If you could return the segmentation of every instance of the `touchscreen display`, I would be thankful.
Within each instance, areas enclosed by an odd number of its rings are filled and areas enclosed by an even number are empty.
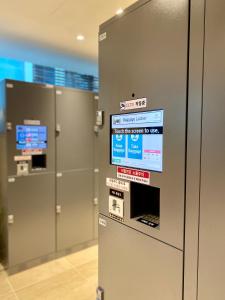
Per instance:
[[[121,166],[141,169],[162,172],[163,168],[163,124],[164,110],[157,110],[153,111],[135,113],[115,115],[111,115],[111,164]]]
[[[20,150],[43,149],[47,149],[47,127],[45,126],[33,126],[19,125],[17,126],[16,127],[16,139],[17,149]]]

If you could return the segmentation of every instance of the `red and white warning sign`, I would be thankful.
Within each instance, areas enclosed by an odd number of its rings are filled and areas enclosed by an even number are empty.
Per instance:
[[[150,172],[146,171],[139,170],[127,168],[121,167],[117,167],[117,176],[118,178],[127,180],[131,181],[148,185],[150,184]]]
[[[29,155],[38,155],[43,154],[43,153],[42,149],[25,149],[27,150],[22,150],[22,155],[26,155],[24,156]]]

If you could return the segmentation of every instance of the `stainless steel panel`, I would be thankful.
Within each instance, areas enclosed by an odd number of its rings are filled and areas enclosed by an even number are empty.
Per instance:
[[[8,237],[9,267],[11,267],[54,252],[55,250],[55,178],[54,174],[42,174],[16,178],[14,183],[8,183],[8,215],[14,215],[14,224],[9,224],[8,226],[9,236]]]
[[[182,300],[182,275],[183,253],[176,249],[149,237],[126,226],[120,224],[112,220],[100,215],[107,223],[107,227],[99,226],[99,284],[105,291],[104,300],[135,300],[139,299],[170,300]]]
[[[225,46],[225,36],[224,32],[225,24],[225,2],[221,0],[206,1],[206,16],[205,59],[204,85],[203,106],[202,154],[201,183],[200,214],[199,260],[199,277],[198,300],[225,299],[225,287],[224,283],[225,273],[225,258],[224,260],[225,246],[224,232],[225,224],[225,203],[224,199],[225,191],[225,140],[224,136],[225,120],[225,62],[224,58]]]
[[[21,151],[16,149],[16,125],[23,125],[25,120],[39,120],[43,126],[48,126],[48,149],[42,151],[47,154],[47,168],[45,172],[55,172],[55,104],[54,91],[53,87],[42,85],[15,81],[11,81],[6,81],[6,84],[10,84],[12,87],[7,89],[6,93],[7,101],[7,122],[12,122],[12,131],[7,132],[8,171],[8,175],[11,176],[16,175],[16,164],[14,160],[14,156],[21,155]]]
[[[165,109],[164,135],[164,143],[163,174],[152,172],[151,179],[151,185],[161,188],[161,202],[160,207],[161,215],[160,230],[148,228],[140,223],[130,219],[129,194],[125,195],[125,223],[130,226],[179,248],[183,250],[184,216],[185,164],[186,120],[187,64],[189,7],[189,1],[159,0],[153,0],[132,10],[124,16],[116,18],[116,20],[102,25],[100,29],[100,34],[107,32],[107,38],[100,42],[99,48],[100,52],[100,109],[105,111],[105,125],[100,134],[99,142],[101,160],[100,161],[100,212],[108,216],[108,199],[109,189],[105,186],[106,177],[116,178],[116,167],[109,165],[110,158],[109,135],[109,115],[120,112],[120,101],[129,100],[134,92],[135,98],[148,97],[148,103],[147,109]]]
[[[99,161],[101,158],[99,154],[100,153],[99,144],[99,133],[95,133],[94,140],[94,171],[95,169],[94,176],[94,188],[95,194],[94,196],[97,201],[97,203],[95,203],[94,212],[94,239],[97,239],[98,237],[98,224],[99,200],[99,187],[100,189],[99,182]],[[96,118],[96,111],[98,110],[99,104],[99,96],[97,99],[95,96],[94,107],[94,121]]]
[[[61,92],[56,94],[56,114],[57,124],[60,124],[61,131],[57,138],[57,169],[61,171],[66,170],[93,168],[94,166],[94,128],[94,97],[94,93],[70,89],[62,89],[58,88],[56,89]]]
[[[189,88],[188,111],[188,125],[187,148],[187,168],[186,191],[186,215],[185,238],[185,251],[184,274],[184,300],[196,300],[197,294],[197,280],[198,258],[198,233],[199,217],[200,185],[200,167],[201,145],[201,124],[202,102],[202,83],[204,39],[204,7],[205,1],[201,0],[199,1],[191,1],[190,53],[189,66]]]
[[[4,134],[5,133],[6,125],[6,106],[5,89],[5,81],[1,81],[0,84],[0,134]]]
[[[7,162],[6,141],[6,134],[0,134],[0,187],[0,256],[1,262],[5,264],[7,259],[7,252],[8,248],[7,243],[8,228],[7,219]]]
[[[56,122],[60,128],[60,132],[57,137],[57,172],[62,173],[62,177],[57,179],[57,205],[60,205],[62,212],[57,215],[57,249],[62,250],[87,241],[94,239],[94,182],[94,160],[95,150],[94,121],[94,114],[95,108],[94,93],[72,89],[56,88]]]
[[[93,195],[94,197],[93,188],[93,170],[84,170],[82,171],[71,171],[63,172],[61,177],[57,179],[57,204],[61,206],[61,213],[57,215],[57,251],[62,250],[93,239]]]

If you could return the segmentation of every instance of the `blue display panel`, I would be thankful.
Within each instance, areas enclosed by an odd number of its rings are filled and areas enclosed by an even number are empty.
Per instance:
[[[111,164],[121,166],[142,169],[146,170],[162,172],[163,168],[163,122],[164,110],[153,111],[115,115],[111,115]]]
[[[19,126],[16,126],[16,141],[17,147],[16,145],[17,150],[23,150],[42,149],[46,149],[47,147],[47,127],[45,126],[22,125],[17,125]]]

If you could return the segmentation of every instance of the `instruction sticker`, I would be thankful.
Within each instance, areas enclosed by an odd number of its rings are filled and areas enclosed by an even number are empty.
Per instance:
[[[22,155],[26,156],[27,155],[39,155],[43,154],[43,151],[40,149],[25,149],[27,150],[22,150]]]
[[[105,32],[99,35],[99,41],[101,42],[107,38],[107,33]]]
[[[124,193],[123,192],[112,189],[110,189],[110,195],[121,199],[124,199]]]
[[[32,125],[39,126],[41,123],[41,121],[39,120],[24,120],[24,125]]]
[[[14,156],[14,161],[18,161],[16,162],[23,161],[30,161],[32,159],[31,156]]]
[[[107,225],[107,221],[105,219],[101,218],[99,218],[99,225],[103,226],[104,227],[108,226]]]
[[[127,182],[112,178],[106,178],[106,185],[111,188],[117,189],[128,192],[130,191],[130,184]]]
[[[117,177],[121,179],[129,180],[130,181],[139,183],[149,185],[150,183],[150,172],[146,171],[138,170],[127,168],[121,167],[117,167]]]
[[[138,109],[142,108],[146,108],[147,106],[147,98],[139,98],[141,99],[137,99],[121,102],[120,103],[120,109],[121,111],[130,110]]]

